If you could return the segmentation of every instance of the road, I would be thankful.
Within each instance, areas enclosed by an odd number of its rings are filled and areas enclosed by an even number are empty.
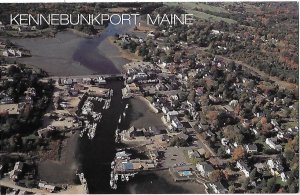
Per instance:
[[[8,187],[13,189],[17,189],[21,191],[25,191],[35,193],[43,194],[47,194],[49,193],[48,191],[35,188],[27,188],[16,185],[14,182],[7,178],[4,178],[0,180],[0,186],[3,186]]]
[[[205,147],[205,150],[210,152],[212,156],[217,156],[215,152],[205,143],[205,139],[204,141],[203,139],[200,135],[200,134],[195,132],[196,136],[197,136],[198,140],[201,144],[201,145]]]

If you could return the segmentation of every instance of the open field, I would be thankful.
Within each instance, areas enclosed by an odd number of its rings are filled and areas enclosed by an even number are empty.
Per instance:
[[[197,18],[201,20],[221,21],[222,21],[226,22],[230,24],[232,23],[236,23],[236,21],[228,18],[224,18],[209,14],[206,13],[201,11],[197,11],[197,9],[202,9],[203,11],[207,10],[208,11],[219,13],[228,13],[228,11],[221,7],[219,7],[203,4],[205,3],[197,3],[192,2],[188,3],[166,3],[166,5],[171,6],[178,6],[184,9],[187,13],[191,13],[192,14]]]

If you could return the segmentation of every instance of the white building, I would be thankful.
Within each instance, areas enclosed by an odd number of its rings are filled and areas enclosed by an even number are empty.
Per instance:
[[[282,146],[280,145],[275,144],[277,143],[273,143],[277,141],[277,139],[275,138],[266,138],[266,141],[265,142],[269,147],[278,151],[281,151],[282,150]]]
[[[250,170],[246,163],[243,161],[238,161],[236,165],[236,167],[240,169],[240,171],[241,171],[246,175],[244,176],[249,177],[250,173]]]

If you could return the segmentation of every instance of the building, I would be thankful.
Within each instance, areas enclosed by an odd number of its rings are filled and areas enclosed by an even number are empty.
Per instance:
[[[257,152],[257,148],[256,144],[247,144],[245,147],[247,153],[251,154],[252,153],[256,153]]]
[[[282,146],[281,145],[277,145],[275,142],[278,140],[275,138],[266,138],[265,142],[269,147],[278,151],[281,151],[282,150]]]
[[[188,155],[190,159],[193,158],[200,158],[200,153],[199,155],[198,151],[190,150],[188,150]]]
[[[182,123],[181,123],[177,117],[173,117],[172,121],[171,122],[172,126],[176,129],[182,129],[183,127]]]
[[[169,111],[167,114],[166,120],[168,121],[166,122],[171,122],[171,121],[173,117],[176,117],[180,114],[176,111]]]
[[[228,190],[219,182],[214,182],[209,184],[208,185],[210,186],[214,193],[221,194],[229,193],[228,192]]]
[[[199,172],[200,172],[201,176],[205,177],[209,177],[209,176],[214,170],[214,168],[209,164],[205,162],[201,162],[203,163],[197,163],[196,167]]]
[[[282,174],[280,173],[282,173],[284,169],[281,162],[278,160],[269,159],[267,162],[267,164],[270,170],[272,175],[274,176],[278,176]]]
[[[52,193],[56,191],[57,187],[56,189],[56,186],[47,184],[45,183],[40,182],[38,185],[38,186],[40,189],[44,189]]]
[[[244,176],[249,177],[250,173],[250,170],[248,166],[245,162],[240,160],[240,161],[237,162],[236,167],[240,169],[240,171],[241,171],[246,175]]]
[[[23,163],[18,161],[18,162],[15,163],[14,169],[10,172],[9,171],[9,176],[11,179],[15,181],[15,180],[19,179],[21,172],[22,174],[24,164]]]

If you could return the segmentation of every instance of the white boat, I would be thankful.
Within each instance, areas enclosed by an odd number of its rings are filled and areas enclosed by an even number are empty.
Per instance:
[[[121,115],[118,121],[118,123],[121,123]]]
[[[125,177],[122,173],[121,177],[121,181],[125,181]]]
[[[126,104],[125,109],[128,109],[129,105],[130,104]]]
[[[117,189],[117,185],[114,180],[110,180],[110,185],[112,189],[116,190]]]
[[[110,185],[112,188],[114,184],[114,180],[111,179],[110,181]]]
[[[126,113],[124,111],[123,114],[124,118],[126,115]]]
[[[127,175],[125,175],[125,178],[128,183],[129,180],[129,176]]]

